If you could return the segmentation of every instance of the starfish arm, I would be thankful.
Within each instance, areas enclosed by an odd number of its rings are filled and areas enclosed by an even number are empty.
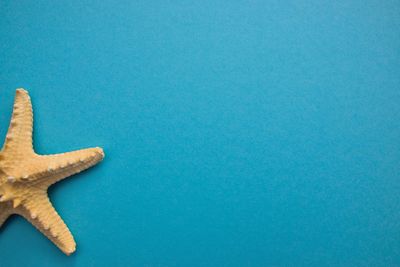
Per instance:
[[[11,212],[8,206],[5,205],[7,204],[0,204],[0,228],[3,224],[11,214]]]
[[[18,210],[18,213],[25,218],[47,237],[59,248],[66,254],[69,255],[74,252],[76,248],[76,244],[73,237],[68,228],[56,211],[50,202],[44,190],[43,192],[36,194],[33,198],[25,200]]]
[[[15,99],[12,116],[10,124],[4,145],[3,150],[8,151],[15,155],[17,157],[21,157],[28,154],[33,154],[32,136],[33,122],[33,114],[31,100],[29,96],[28,92],[23,89],[17,89]]]
[[[67,177],[80,172],[96,164],[104,158],[104,153],[102,149],[97,147],[98,148],[91,148],[74,151],[65,153],[49,155],[38,156],[35,162],[35,169],[32,175],[28,179],[32,180],[32,182],[40,184],[43,189],[47,189],[47,187]]]

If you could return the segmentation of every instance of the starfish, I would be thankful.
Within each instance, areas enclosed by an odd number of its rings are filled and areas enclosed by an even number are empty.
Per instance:
[[[102,148],[89,148],[66,153],[47,155],[39,155],[34,152],[32,142],[33,116],[32,105],[28,92],[23,89],[17,89],[11,122],[0,156],[0,227],[11,214],[18,214],[25,218],[52,241],[58,248],[68,255],[75,251],[76,245],[73,236],[50,202],[47,193],[48,187],[59,181],[94,165],[103,159],[104,155]]]

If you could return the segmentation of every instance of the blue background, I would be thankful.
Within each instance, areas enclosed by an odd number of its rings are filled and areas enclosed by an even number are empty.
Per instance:
[[[102,146],[107,154],[104,162],[94,168],[56,185],[49,192],[52,201],[76,238],[78,251],[68,258],[22,218],[14,216],[0,232],[0,266],[181,266],[400,266],[400,104],[400,2],[394,1],[212,1],[13,1],[0,1],[0,139],[4,138],[9,123],[15,87],[24,87],[30,91],[35,111],[34,143],[38,153],[55,153],[92,146]]]

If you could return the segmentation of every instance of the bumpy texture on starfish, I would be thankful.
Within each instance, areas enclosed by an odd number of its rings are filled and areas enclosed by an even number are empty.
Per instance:
[[[75,251],[76,245],[72,235],[49,201],[47,194],[48,187],[58,181],[90,167],[102,160],[104,156],[103,150],[99,148],[91,148],[65,153],[50,155],[39,155],[34,152],[32,142],[33,114],[30,98],[27,91],[17,88],[12,118],[3,148],[0,153],[0,227],[11,214],[19,214],[30,222],[66,254],[69,255]]]

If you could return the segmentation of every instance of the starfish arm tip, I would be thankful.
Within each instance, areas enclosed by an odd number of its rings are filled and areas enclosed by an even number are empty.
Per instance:
[[[28,91],[23,88],[17,88],[16,91],[16,93],[19,93],[28,94]]]
[[[74,243],[74,246],[63,250],[64,253],[68,256],[69,256],[75,252],[76,250],[76,246]]]
[[[104,150],[100,147],[95,147],[97,148],[94,148],[96,153],[98,153],[101,157],[102,160],[105,156]]]

